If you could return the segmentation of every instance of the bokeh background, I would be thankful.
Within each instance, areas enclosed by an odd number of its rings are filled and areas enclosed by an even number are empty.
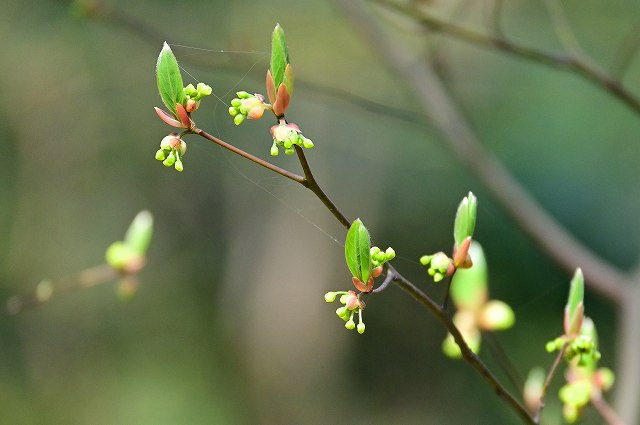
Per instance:
[[[323,299],[324,292],[351,286],[341,244],[346,233],[310,192],[191,135],[183,174],[154,161],[155,150],[169,128],[157,119],[152,108],[160,105],[153,68],[164,39],[171,43],[189,82],[205,81],[224,102],[208,97],[196,115],[199,127],[266,159],[271,145],[268,119],[235,127],[224,106],[238,89],[261,93],[269,58],[270,34],[277,21],[285,28],[298,83],[288,114],[317,145],[307,156],[321,185],[348,217],[362,217],[378,246],[393,246],[398,254],[396,267],[435,297],[441,296],[416,260],[423,254],[450,248],[454,208],[470,189],[480,198],[477,234],[489,258],[491,297],[507,301],[516,310],[517,326],[494,337],[523,377],[535,364],[547,367],[552,361],[543,344],[559,334],[569,278],[520,230],[429,127],[368,110],[334,94],[335,89],[398,108],[419,113],[414,93],[386,69],[333,3],[298,1],[106,1],[93,17],[82,16],[66,1],[4,0],[1,13],[0,108],[0,298],[30,293],[44,277],[54,281],[102,262],[106,246],[121,238],[132,217],[143,208],[154,213],[156,230],[137,296],[127,303],[118,299],[115,283],[61,295],[45,305],[0,320],[0,422],[10,424],[476,424],[517,423],[517,418],[466,363],[445,358],[440,351],[445,331],[427,312],[395,287],[368,300],[365,335],[348,332]],[[436,49],[444,79],[484,143],[558,220],[598,253],[622,268],[632,267],[640,250],[638,176],[640,122],[624,105],[575,76],[438,37],[424,48]],[[640,4],[633,0],[566,0],[567,13],[585,49],[601,63],[610,63],[614,49],[639,17]],[[559,47],[544,7],[536,1],[521,1],[505,6],[504,27],[514,38],[551,50]],[[609,304],[588,292],[586,309],[599,328],[603,364],[615,368],[617,311]],[[377,10],[386,26],[420,44],[424,33]],[[479,26],[489,1],[464,5],[459,19]],[[555,384],[546,411],[546,424],[560,423]],[[506,383],[497,360],[485,343],[480,354]],[[631,90],[640,89],[640,67],[632,66],[625,80]],[[295,158],[280,156],[274,162],[297,171]],[[601,423],[599,418],[587,413],[587,423]],[[433,1],[449,11],[453,2]]]

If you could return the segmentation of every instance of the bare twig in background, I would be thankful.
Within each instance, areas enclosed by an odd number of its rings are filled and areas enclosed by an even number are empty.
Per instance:
[[[466,28],[450,22],[445,21],[425,11],[410,4],[399,3],[393,0],[371,0],[374,2],[399,12],[414,19],[432,30],[446,34],[452,37],[475,45],[494,48],[514,56],[529,60],[540,64],[569,71],[581,76],[590,81],[595,85],[607,91],[631,108],[636,114],[640,115],[640,98],[623,87],[621,82],[593,64],[582,61],[575,57],[562,53],[554,53],[523,45],[498,35],[490,35]]]
[[[72,291],[91,287],[111,281],[119,277],[123,277],[113,268],[106,264],[104,264],[87,269],[56,282],[44,280],[38,284],[35,292],[31,295],[19,296],[14,296],[8,299],[6,305],[6,309],[9,314],[17,314],[29,308],[33,308],[46,303],[55,296]]]
[[[640,49],[640,22],[637,22],[629,31],[621,43],[611,65],[611,73],[615,78],[622,79]]]

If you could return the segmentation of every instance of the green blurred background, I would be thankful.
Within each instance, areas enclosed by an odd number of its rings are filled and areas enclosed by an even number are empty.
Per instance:
[[[130,303],[120,302],[112,284],[66,294],[41,307],[0,320],[0,422],[10,424],[391,424],[509,424],[519,420],[467,364],[445,358],[439,349],[446,332],[427,312],[395,287],[368,300],[365,335],[348,332],[322,297],[326,291],[351,286],[340,243],[346,232],[309,192],[196,137],[190,136],[183,174],[164,167],[152,157],[169,128],[157,119],[151,107],[160,105],[153,68],[164,39],[171,43],[182,67],[228,103],[236,89],[262,93],[272,30],[277,21],[285,28],[298,83],[288,114],[317,145],[307,156],[320,183],[349,218],[362,217],[378,245],[395,247],[397,268],[437,298],[443,292],[426,281],[418,257],[451,246],[453,214],[461,198],[471,189],[480,200],[477,234],[489,259],[491,296],[508,302],[517,313],[516,327],[495,336],[523,377],[533,365],[549,366],[553,358],[544,351],[544,343],[559,334],[569,278],[534,245],[427,127],[366,110],[313,85],[345,91],[396,107],[419,111],[413,92],[388,72],[332,3],[296,1],[231,2],[225,1],[108,1],[95,20],[77,16],[66,2],[4,0],[0,22],[3,45],[0,78],[0,137],[3,155],[0,180],[0,297],[30,293],[42,278],[58,279],[102,262],[105,247],[122,236],[132,217],[143,208],[154,212],[156,231],[138,294]],[[577,77],[442,38],[436,42],[444,78],[483,141],[551,213],[594,250],[623,269],[635,264],[640,246],[637,218],[640,214],[637,178],[639,120],[623,105]],[[640,11],[637,1],[567,0],[567,12],[585,49],[605,64],[612,59],[612,45],[621,41]],[[266,159],[271,145],[268,119],[235,127],[223,102],[208,97],[195,117],[200,127]],[[559,48],[543,6],[532,0],[505,6],[505,28],[515,38],[549,49]],[[587,293],[587,312],[599,327],[603,364],[615,368],[616,313],[611,305]],[[472,2],[462,13],[463,22],[480,22],[487,2]],[[560,423],[555,384],[546,411],[547,424]],[[389,28],[422,38],[419,30],[382,16]],[[625,80],[631,90],[640,90],[640,67],[635,66]],[[481,355],[493,369],[500,367],[485,343]],[[281,155],[274,162],[297,171],[295,159]],[[587,424],[601,421],[588,413]]]

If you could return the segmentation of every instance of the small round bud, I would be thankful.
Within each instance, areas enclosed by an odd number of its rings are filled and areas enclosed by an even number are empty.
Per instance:
[[[163,161],[166,157],[165,151],[161,149],[160,149],[156,152],[155,157],[155,159],[161,161]]]
[[[345,324],[345,328],[349,330],[353,330],[356,326],[355,321],[354,323],[353,319],[349,319]]]
[[[273,156],[278,156],[279,152],[278,148],[275,142],[274,142],[270,150],[270,155]]]
[[[314,143],[309,139],[304,137],[302,139],[303,147],[307,149],[313,148],[314,147]]]
[[[233,98],[235,99],[232,99],[231,104],[234,108],[234,109],[240,107],[240,106],[242,103],[241,99],[237,98]]]
[[[396,257],[395,256],[396,254],[393,248],[390,247],[389,246],[385,252],[387,259],[387,261],[391,260]]]
[[[177,171],[182,172],[184,168],[183,169],[183,164],[179,157],[175,162],[174,167]]]
[[[337,296],[337,293],[335,292],[327,292],[324,297],[325,301],[329,303],[334,302]]]
[[[285,154],[287,155],[291,155],[295,153],[295,150],[291,148],[287,148],[289,149],[285,149]]]
[[[174,152],[171,152],[168,156],[163,162],[163,165],[167,166],[165,167],[170,167],[175,163],[176,159],[174,155]]]
[[[359,322],[357,326],[357,331],[359,334],[363,334],[365,331],[365,324],[363,322]]]
[[[239,125],[245,120],[245,116],[241,114],[239,114],[234,117],[234,121],[235,125]]]
[[[238,113],[238,112],[235,107],[232,106],[228,109],[230,116],[235,117]]]

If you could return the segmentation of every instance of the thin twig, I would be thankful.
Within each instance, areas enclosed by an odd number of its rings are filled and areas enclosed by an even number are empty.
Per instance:
[[[500,37],[504,36],[504,32],[502,26],[502,13],[504,4],[504,0],[493,0],[493,4],[491,8],[489,26],[488,24],[489,29],[493,32],[493,34]]]
[[[600,393],[597,397],[592,397],[590,401],[592,405],[599,414],[608,425],[624,425],[623,421],[619,417],[609,404],[606,401]]]
[[[536,424],[524,405],[513,396],[499,381],[495,376],[473,351],[469,347],[458,329],[446,313],[441,309],[439,305],[423,292],[397,272],[390,264],[388,273],[394,274],[394,281],[402,290],[406,292],[428,309],[447,329],[454,339],[461,351],[462,356],[485,380],[493,389],[496,394],[505,401],[524,422],[528,424]]]
[[[304,177],[286,170],[260,158],[248,153],[247,152],[232,145],[208,133],[197,127],[193,127],[190,132],[194,133],[210,141],[259,165],[285,177],[298,183],[304,184],[305,179]]]
[[[373,289],[372,293],[379,293],[386,289],[390,283],[394,280],[394,274],[387,271],[387,273],[383,282],[381,285],[374,289]]]
[[[562,5],[558,0],[544,0],[544,3],[552,23],[552,26],[559,40],[566,52],[582,61],[586,60],[585,55],[575,34],[567,18]]]
[[[594,64],[590,59],[588,63],[576,57],[561,53],[555,53],[519,44],[496,34],[489,35],[445,21],[410,4],[401,3],[391,0],[368,0],[397,11],[436,31],[441,32],[457,39],[479,46],[495,48],[500,51],[547,66],[572,72],[583,77],[597,86],[609,92],[625,104],[638,115],[640,115],[640,98],[624,88],[621,82]]]
[[[506,353],[502,345],[493,332],[488,331],[482,333],[484,342],[486,340],[489,351],[501,368],[516,391],[520,391],[524,386],[524,381],[514,364]]]
[[[444,299],[441,305],[441,309],[445,311],[447,310],[449,302],[450,296],[450,292],[453,276],[454,275],[447,277],[447,280]]]
[[[540,399],[536,413],[534,417],[536,423],[539,423],[540,419],[545,403],[545,398],[551,383],[562,360],[569,344],[565,343],[560,350],[557,355],[547,375],[541,391]]]
[[[6,309],[9,314],[18,314],[26,309],[39,306],[48,302],[55,296],[72,291],[91,287],[111,281],[121,276],[116,270],[107,264],[104,264],[83,270],[71,276],[62,279],[56,282],[52,282],[45,280],[41,282],[33,294],[22,296],[14,296],[8,299],[6,303]]]
[[[302,148],[295,144],[295,150],[304,173],[304,179],[300,183],[313,192],[329,210],[338,221],[347,229],[351,226],[351,222],[344,216],[329,197],[323,191],[316,181],[312,173]]]
[[[622,79],[633,60],[636,56],[640,48],[640,22],[637,22],[629,31],[621,43],[613,59],[610,72],[615,78]]]

